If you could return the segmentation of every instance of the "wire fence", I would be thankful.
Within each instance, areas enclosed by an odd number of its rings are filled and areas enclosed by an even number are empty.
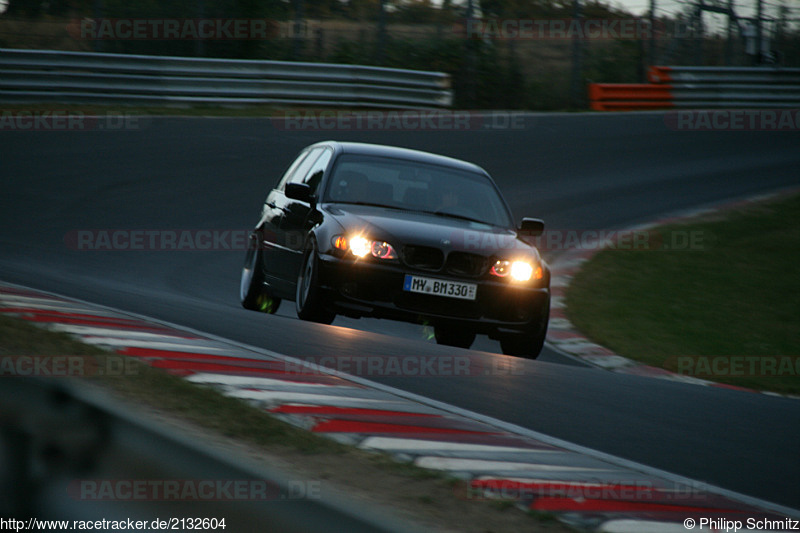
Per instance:
[[[800,68],[800,32],[794,26],[775,24],[767,28],[763,54],[757,54],[752,37],[735,28],[729,33],[704,27],[700,18],[684,17],[637,18],[601,3],[587,4],[577,16],[563,3],[532,15],[507,9],[491,12],[491,3],[483,1],[481,15],[472,17],[468,6],[455,7],[447,0],[440,9],[420,0],[383,6],[376,0],[322,0],[264,1],[189,0],[172,3],[125,3],[115,0],[86,0],[82,10],[78,0],[73,0],[60,11],[58,0],[52,0],[48,14],[15,9],[13,0],[7,13],[0,17],[0,47],[199,57],[326,62],[369,65],[445,72],[452,75],[455,107],[553,110],[588,106],[586,87],[589,82],[614,83],[644,83],[649,65],[750,66],[763,63]]]

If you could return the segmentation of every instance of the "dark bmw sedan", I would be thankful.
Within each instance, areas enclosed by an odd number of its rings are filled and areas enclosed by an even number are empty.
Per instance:
[[[516,226],[505,201],[488,173],[474,164],[434,154],[388,146],[327,141],[307,147],[293,161],[267,197],[258,223],[252,233],[241,279],[240,297],[244,308],[274,314],[282,299],[295,301],[297,315],[302,319],[331,324],[337,314],[355,318],[372,317],[431,324],[438,343],[468,348],[479,333],[500,341],[503,353],[534,358],[539,354],[546,334],[550,303],[550,271],[535,247],[525,242],[543,231],[542,221],[526,217]]]

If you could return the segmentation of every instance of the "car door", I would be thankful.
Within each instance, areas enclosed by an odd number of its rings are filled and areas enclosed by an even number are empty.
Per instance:
[[[283,190],[285,186],[296,173],[303,173],[321,153],[321,149],[311,150],[307,149],[302,151],[287,169],[275,186],[269,193],[262,207],[261,219],[258,226],[261,238],[260,246],[262,254],[265,275],[271,284],[277,284],[281,288],[286,288],[280,281],[287,270],[281,263],[284,259],[284,251],[286,247],[285,237],[281,233],[281,221],[284,215],[286,200]]]
[[[270,229],[272,236],[270,246],[272,250],[271,257],[272,262],[269,268],[269,274],[292,285],[295,281],[296,273],[293,269],[295,260],[294,255],[296,234],[286,230],[284,219],[292,201],[285,196],[285,187],[287,183],[301,181],[320,156],[327,149],[323,147],[317,147],[309,150],[303,159],[289,169],[270,194],[265,205],[265,210],[271,212]]]
[[[307,232],[320,220],[313,217],[319,216],[319,212],[306,202],[286,198],[280,232],[284,235],[287,251],[287,264],[289,268],[288,275],[296,276],[300,269],[305,246]],[[290,178],[289,183],[303,183],[311,186],[312,194],[316,193],[333,156],[333,151],[329,148],[325,148],[312,165],[308,166],[305,173],[297,172]]]

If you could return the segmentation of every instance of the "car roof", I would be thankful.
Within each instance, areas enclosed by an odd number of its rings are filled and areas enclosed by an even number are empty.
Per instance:
[[[393,146],[354,142],[324,141],[314,146],[324,145],[332,147],[336,153],[364,155],[410,160],[431,164],[456,168],[466,171],[478,173],[488,176],[487,172],[479,166],[469,162],[449,157],[422,151]]]

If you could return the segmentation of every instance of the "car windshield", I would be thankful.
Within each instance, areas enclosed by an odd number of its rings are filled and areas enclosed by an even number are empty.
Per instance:
[[[495,226],[508,227],[512,225],[510,214],[496,187],[485,175],[444,166],[424,164],[417,161],[346,154],[338,158],[332,175],[328,182],[323,200],[329,202],[373,205],[390,208],[436,214],[441,216],[479,222]]]

